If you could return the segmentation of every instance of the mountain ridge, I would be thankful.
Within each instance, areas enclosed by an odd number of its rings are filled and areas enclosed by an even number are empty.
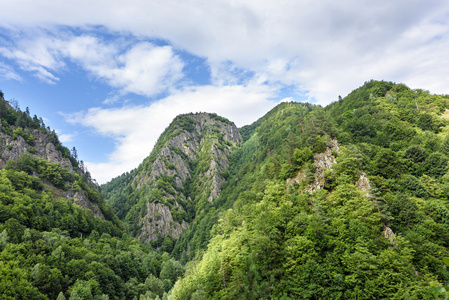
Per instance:
[[[137,197],[134,206],[130,205],[125,219],[134,221],[141,216],[135,232],[141,240],[156,241],[170,237],[176,240],[195,216],[198,205],[205,201],[211,202],[218,197],[220,188],[224,181],[222,174],[228,167],[228,156],[233,147],[239,143],[241,138],[236,126],[230,121],[215,114],[201,113],[181,115],[175,118],[160,137],[151,153],[136,170],[129,174],[126,180],[132,192],[117,191],[109,187],[114,185],[114,180],[109,184],[103,185],[102,188],[110,202],[118,211],[122,207],[117,199],[107,195],[120,193],[121,198]]]
[[[402,84],[372,80],[325,108],[307,103],[281,103],[252,124],[238,129],[232,122],[215,114],[198,113],[177,116],[161,135],[153,150],[139,167],[116,178],[101,187],[105,199],[115,210],[106,210],[109,220],[117,215],[125,223],[126,231],[112,231],[115,225],[81,213],[72,199],[60,199],[65,188],[69,190],[84,181],[71,181],[68,169],[32,155],[34,131],[25,126],[21,130],[16,127],[17,117],[10,120],[9,139],[2,149],[20,147],[28,152],[6,163],[0,173],[0,259],[5,262],[0,268],[0,290],[6,298],[63,298],[166,299],[438,299],[444,298],[448,276],[443,261],[449,254],[449,144],[449,95],[435,95],[423,90],[413,90]],[[13,277],[20,279],[21,289],[12,287]],[[45,249],[36,261],[34,249]],[[70,151],[62,152],[71,162]],[[22,203],[35,205],[24,209]],[[44,153],[40,146],[33,151]],[[64,179],[58,181],[57,172]]]

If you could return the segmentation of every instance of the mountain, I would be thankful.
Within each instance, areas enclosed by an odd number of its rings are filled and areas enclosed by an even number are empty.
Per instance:
[[[183,274],[184,268],[179,262],[150,248],[127,235],[123,224],[110,206],[106,204],[98,186],[83,165],[77,158],[76,149],[69,150],[60,143],[55,132],[44,126],[43,120],[36,116],[30,117],[28,108],[24,113],[19,109],[13,109],[3,98],[0,91],[0,115],[1,119],[0,138],[0,299],[133,299],[141,294],[148,298],[163,297],[171,288],[177,277]]]
[[[219,202],[229,204],[212,227],[210,240],[197,259],[190,264],[185,276],[176,283],[171,294],[171,299],[255,299],[260,298],[283,299],[437,299],[445,293],[441,285],[449,279],[442,259],[448,256],[449,220],[448,128],[449,96],[434,95],[422,90],[412,90],[402,84],[379,81],[369,81],[346,97],[324,108],[302,103],[282,103],[254,124],[240,129],[246,140],[233,153],[234,162],[231,166],[227,183],[223,185]]]
[[[31,117],[28,109],[24,112],[12,108],[4,99],[0,99],[1,128],[0,133],[0,166],[3,170],[3,174],[11,181],[14,187],[24,189],[28,184],[32,184],[55,200],[59,198],[72,200],[72,203],[83,209],[82,213],[90,216],[96,221],[107,221],[110,226],[109,233],[119,234],[125,228],[113,213],[111,207],[106,205],[98,187],[91,178],[89,173],[85,168],[82,161],[77,161],[76,148],[71,152],[60,143],[55,132],[45,127],[42,119],[38,119],[37,116]],[[88,229],[85,233],[91,232]]]
[[[9,299],[260,299],[444,299],[449,279],[445,263],[449,254],[449,95],[433,95],[425,90],[413,90],[402,84],[372,80],[326,107],[305,103],[281,103],[253,124],[238,128],[230,121],[215,114],[200,113],[177,116],[161,135],[150,155],[135,169],[112,180],[98,189],[76,156],[76,150],[70,151],[60,144],[55,133],[44,126],[42,121],[1,101],[0,240],[0,298]],[[79,199],[84,194],[90,206]]]
[[[229,156],[233,149],[241,142],[242,138],[236,126],[230,121],[215,114],[199,113],[178,116],[162,134],[151,153],[136,170],[121,176],[102,186],[102,190],[107,200],[115,209],[120,217],[126,221],[131,233],[136,236],[142,241],[152,241],[154,246],[160,246],[165,240],[164,249],[172,248],[173,239],[177,239],[206,204],[211,203],[219,196],[221,186],[226,180],[226,175],[229,165]]]

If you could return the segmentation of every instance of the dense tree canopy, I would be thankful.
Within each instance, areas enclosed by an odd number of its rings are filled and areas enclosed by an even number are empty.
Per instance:
[[[449,262],[449,192],[449,97],[411,89],[404,85],[381,81],[370,81],[326,108],[306,103],[281,103],[253,124],[240,128],[243,140],[230,154],[229,167],[220,174],[224,180],[219,197],[210,202],[202,192],[204,185],[199,174],[208,168],[207,156],[200,153],[191,159],[178,149],[170,149],[187,161],[193,176],[180,187],[173,177],[161,174],[152,185],[138,190],[138,179],[143,180],[156,159],[155,154],[150,155],[139,168],[117,178],[102,187],[103,195],[82,172],[73,172],[37,157],[30,151],[15,161],[8,162],[0,172],[0,299],[353,299],[445,299],[449,278],[444,261]],[[146,210],[147,199],[168,205],[175,221],[189,220],[189,226],[178,239],[165,237],[149,245],[137,240],[141,224],[135,220]],[[75,148],[70,151],[58,143],[56,134],[47,130],[40,119],[29,117],[29,111],[21,112],[0,101],[1,130],[14,138],[23,138],[32,147],[33,141],[32,130],[45,130],[65,156],[76,162],[77,171],[82,169]],[[159,150],[181,130],[193,131],[197,123],[181,115],[161,136],[156,146]],[[104,221],[63,194],[73,189],[81,191],[102,210]],[[231,149],[218,129],[213,127],[201,138],[218,140],[217,147]],[[166,200],[181,191],[191,199]],[[213,114],[214,119],[224,123],[229,121]],[[165,166],[169,171],[176,167],[165,161]],[[205,142],[205,149],[213,144]]]

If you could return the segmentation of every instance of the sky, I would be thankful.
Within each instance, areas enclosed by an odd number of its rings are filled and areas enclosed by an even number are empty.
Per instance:
[[[0,0],[0,89],[4,92],[6,100],[17,100],[22,110],[29,106],[31,114],[43,118],[46,125],[57,131],[60,140],[68,148],[76,147],[79,159],[83,160],[92,175],[100,184],[135,168],[148,156],[159,136],[177,114],[192,112],[212,112],[228,118],[239,127],[253,123],[281,101],[310,102],[324,106],[349,93],[370,79],[400,82],[412,88],[421,88],[437,94],[449,94],[449,2],[445,0],[399,0],[393,1],[333,0],[256,0],[95,0]]]

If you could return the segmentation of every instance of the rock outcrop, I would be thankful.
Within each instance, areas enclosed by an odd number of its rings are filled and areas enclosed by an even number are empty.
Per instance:
[[[43,158],[52,163],[58,163],[67,168],[71,172],[73,173],[73,167],[69,159],[62,156],[62,154],[51,141],[47,133],[41,130],[30,130],[30,134],[34,137],[34,145],[32,146],[28,144],[22,136],[19,136],[15,139],[10,135],[0,130],[0,169],[4,166],[8,160],[16,160],[23,154],[32,151],[37,157]]]
[[[139,235],[141,240],[152,241],[168,236],[177,239],[184,229],[188,228],[188,223],[192,218],[192,208],[201,203],[213,202],[220,194],[220,188],[226,180],[222,174],[229,168],[229,156],[233,148],[243,140],[236,126],[228,120],[213,114],[199,113],[178,116],[160,137],[153,151],[132,176],[132,193],[140,193],[139,197],[146,197],[145,211],[140,207],[140,219],[139,224],[141,228]],[[175,217],[173,210],[179,211]],[[189,214],[185,211],[190,208]]]
[[[323,153],[318,153],[314,154],[314,161],[313,163],[316,168],[314,175],[314,182],[309,184],[308,191],[312,192],[318,189],[322,189],[324,187],[325,181],[324,173],[326,169],[332,169],[333,164],[336,163],[336,160],[332,153],[333,152],[339,152],[340,150],[338,145],[338,141],[333,139],[328,142],[326,149]]]
[[[35,129],[27,129],[27,132],[32,136],[33,142],[31,146],[21,135],[13,138],[12,134],[3,131],[0,124],[0,169],[4,167],[9,160],[17,161],[22,154],[29,153],[45,160],[50,163],[58,163],[63,167],[68,169],[69,172],[74,173],[75,171],[73,166],[69,158],[63,156],[52,141],[47,131]],[[68,192],[57,193],[68,199],[73,199],[76,204],[92,211],[94,215],[102,219],[105,217],[97,204],[89,200],[83,191],[76,191],[70,188]],[[16,128],[12,126],[8,129],[12,132]]]
[[[139,238],[142,240],[148,240],[152,241],[164,237],[169,236],[175,238],[179,238],[184,229],[188,228],[188,224],[184,220],[180,223],[174,221],[169,207],[165,205],[152,203],[147,203],[147,211],[141,222],[142,229]]]
[[[92,211],[94,215],[103,220],[105,220],[105,218],[102,212],[97,203],[90,201],[86,195],[83,190],[74,191],[76,190],[72,189],[71,189],[65,193],[64,197],[68,199],[73,199],[75,204],[90,210]]]
[[[337,140],[332,139],[328,143],[325,151],[321,153],[315,153],[313,163],[316,169],[313,175],[313,182],[309,183],[305,190],[309,192],[313,192],[319,189],[324,188],[325,182],[325,178],[324,174],[327,169],[332,170],[336,160],[332,153],[340,151]],[[300,171],[294,178],[287,180],[287,187],[294,183],[301,184],[302,181],[305,180],[305,173]]]

